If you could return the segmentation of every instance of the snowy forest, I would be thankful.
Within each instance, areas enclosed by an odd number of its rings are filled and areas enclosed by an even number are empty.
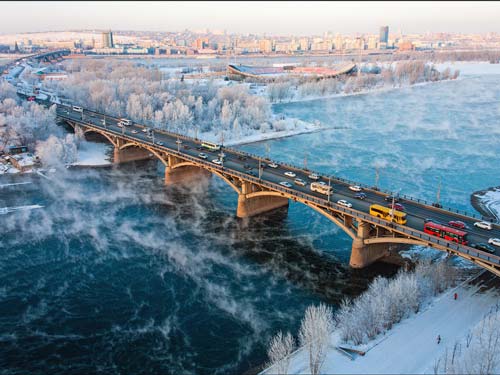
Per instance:
[[[77,140],[75,136],[71,134],[67,134],[62,128],[56,125],[55,114],[55,107],[47,108],[34,102],[21,101],[16,92],[15,88],[7,82],[2,82],[0,85],[0,151],[5,151],[9,145],[25,145],[31,150],[36,150],[37,154],[44,163],[51,165],[73,162],[76,157]]]
[[[432,65],[420,60],[400,61],[381,68],[381,74],[363,74],[350,76],[334,79],[327,79],[317,80],[308,78],[292,79],[281,79],[269,85],[267,89],[268,95],[271,102],[279,102],[289,100],[298,100],[310,97],[314,97],[339,94],[349,94],[368,91],[376,89],[398,87],[426,82],[433,82],[443,80],[456,79],[460,73],[458,70],[452,71],[448,68],[441,72],[434,68]]]
[[[417,263],[413,271],[400,270],[394,278],[390,279],[378,276],[372,282],[367,291],[351,301],[344,299],[337,311],[333,313],[332,308],[322,303],[317,306],[312,305],[307,308],[298,333],[298,343],[306,351],[309,362],[309,369],[311,374],[320,374],[322,366],[326,359],[331,336],[334,330],[338,332],[343,343],[356,346],[366,344],[380,335],[384,334],[396,324],[416,313],[435,296],[456,285],[460,278],[460,271],[454,267],[443,261],[432,263],[428,260],[422,260]],[[289,332],[285,334],[280,331],[271,340],[268,347],[269,362],[265,366],[269,368],[268,374],[287,374],[291,360],[291,356],[297,349],[295,338]]]
[[[47,88],[76,103],[95,110],[113,114],[118,117],[127,117],[135,121],[161,129],[177,132],[197,137],[202,133],[213,132],[218,140],[223,132],[225,139],[236,138],[258,132],[268,132],[280,126],[280,121],[273,121],[270,103],[266,98],[250,94],[247,85],[238,85],[222,87],[212,80],[201,80],[190,82],[164,77],[161,71],[156,68],[146,68],[133,63],[113,60],[103,61],[98,60],[86,61],[73,60],[65,63],[65,68],[70,74],[67,80],[48,84]]]

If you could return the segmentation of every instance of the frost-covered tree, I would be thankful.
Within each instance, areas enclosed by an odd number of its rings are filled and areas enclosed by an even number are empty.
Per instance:
[[[42,141],[38,141],[36,145],[36,154],[40,159],[44,165],[55,166],[59,166],[62,164],[68,164],[76,161],[77,153],[76,137],[72,134],[67,134],[65,138],[59,138],[53,135],[49,136],[48,140]]]
[[[322,303],[317,306],[309,306],[306,310],[299,332],[299,336],[300,344],[306,348],[309,356],[309,365],[311,374],[315,375],[319,374],[326,358],[330,338],[330,334],[333,329],[334,324],[333,315],[331,307]]]
[[[293,337],[289,332],[284,336],[280,330],[270,341],[267,353],[269,358],[269,362],[266,367],[273,367],[268,374],[287,374],[290,362],[290,356],[295,349],[295,341]]]
[[[500,312],[497,305],[497,310],[484,317],[478,325],[474,328],[465,341],[455,343],[452,353],[444,356],[440,358],[435,367],[438,373],[457,374],[478,374],[483,375],[492,374],[496,374],[500,372]]]

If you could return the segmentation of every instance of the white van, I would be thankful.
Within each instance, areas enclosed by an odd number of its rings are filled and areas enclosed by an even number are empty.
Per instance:
[[[72,107],[73,111],[74,111],[82,113],[83,112],[83,108],[78,106],[74,106]]]
[[[120,121],[123,125],[128,126],[130,126],[132,123],[132,121],[128,119],[124,118],[121,118]]]

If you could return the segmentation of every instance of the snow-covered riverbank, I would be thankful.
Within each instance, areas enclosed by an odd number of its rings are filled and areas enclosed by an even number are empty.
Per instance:
[[[497,222],[500,222],[500,186],[499,186],[476,192],[471,195],[471,203],[475,209],[479,212],[484,216],[496,218]]]
[[[320,373],[337,374],[426,374],[433,373],[433,368],[446,352],[451,353],[456,342],[464,340],[471,330],[478,325],[485,316],[491,312],[498,302],[498,292],[494,290],[480,292],[481,286],[477,284],[472,285],[465,281],[463,284],[438,296],[425,308],[421,312],[410,317],[395,325],[387,334],[372,341],[362,348],[366,353],[364,356],[356,355],[351,359],[336,349],[341,342],[339,333],[334,331],[331,335],[326,360]],[[300,349],[292,355],[288,374],[298,374],[309,373],[308,353],[304,349]],[[273,369],[266,369],[262,374],[271,374]],[[439,334],[442,342],[437,343],[436,339]],[[454,292],[459,297],[454,300]]]
[[[77,161],[71,164],[73,166],[104,166],[112,164],[112,160],[110,160],[109,154],[113,152],[111,145],[104,143],[99,143],[83,141],[79,144],[77,156]]]

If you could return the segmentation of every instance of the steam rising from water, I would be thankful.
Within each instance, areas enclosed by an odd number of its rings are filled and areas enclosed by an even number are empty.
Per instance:
[[[106,371],[141,372],[145,365],[161,372],[208,373],[244,370],[263,361],[267,339],[278,329],[295,329],[306,306],[320,297],[336,304],[346,292],[347,278],[354,278],[354,290],[361,290],[367,283],[366,277],[359,278],[341,265],[331,251],[331,239],[340,236],[341,252],[345,253],[343,234],[318,215],[313,214],[310,222],[288,220],[304,208],[292,206],[288,217],[283,212],[245,222],[237,220],[234,215],[237,198],[221,179],[213,178],[203,186],[166,188],[156,174],[155,164],[138,164],[109,169],[88,169],[61,171],[51,176],[52,180],[29,176],[40,189],[29,190],[23,198],[45,206],[37,210],[15,212],[2,221],[2,240],[0,244],[1,300],[3,306],[1,316],[10,318],[0,323],[1,346],[10,368],[25,371],[35,365],[53,373],[66,372],[71,364],[83,372]],[[17,190],[11,188],[3,198],[7,201],[19,200]],[[307,234],[314,223],[323,223],[313,235]],[[330,250],[330,255],[322,253],[321,247]]]

